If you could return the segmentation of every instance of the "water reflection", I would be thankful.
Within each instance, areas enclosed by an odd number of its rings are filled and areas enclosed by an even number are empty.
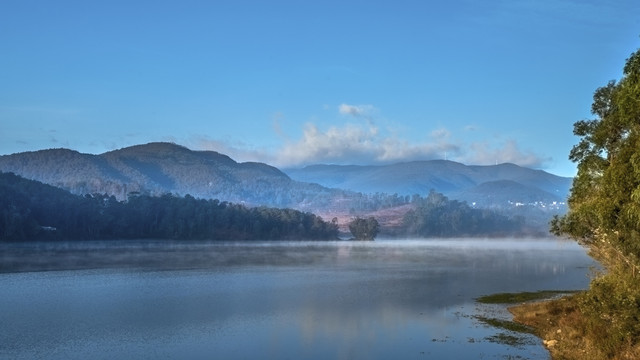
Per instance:
[[[472,317],[478,310],[473,298],[496,292],[534,291],[544,289],[582,289],[588,285],[588,267],[594,264],[578,245],[546,240],[485,241],[481,240],[445,240],[439,241],[410,241],[303,243],[94,243],[65,244],[61,247],[41,243],[36,249],[25,246],[4,247],[0,285],[4,294],[0,299],[0,323],[5,324],[0,335],[0,358],[299,358],[320,359],[453,358],[457,359],[498,358],[509,355],[533,359],[548,358],[540,344],[512,348],[487,341],[496,331],[475,322]],[[57,271],[9,273],[15,270],[23,271],[37,268]]]

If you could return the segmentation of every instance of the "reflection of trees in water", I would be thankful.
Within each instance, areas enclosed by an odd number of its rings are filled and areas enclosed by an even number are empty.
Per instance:
[[[1,264],[22,264],[41,265],[43,259],[68,260],[69,264],[58,264],[59,268],[90,268],[90,271],[64,272],[34,272],[24,275],[31,279],[19,285],[50,289],[54,294],[41,301],[51,307],[68,306],[73,315],[63,322],[72,329],[117,329],[112,333],[101,333],[108,339],[122,335],[123,320],[132,331],[125,336],[146,336],[145,341],[134,341],[136,349],[153,342],[153,331],[178,333],[181,338],[169,338],[178,343],[184,334],[197,337],[205,333],[208,344],[232,340],[246,345],[246,335],[250,334],[252,346],[275,351],[279,355],[290,346],[302,347],[312,353],[321,345],[329,344],[331,349],[348,352],[365,345],[364,351],[408,342],[430,347],[434,338],[444,341],[432,346],[459,346],[472,336],[483,338],[469,316],[475,311],[474,298],[491,293],[529,291],[544,288],[584,288],[588,280],[585,275],[591,262],[578,245],[564,246],[554,241],[487,241],[467,239],[463,240],[350,242],[248,242],[146,241],[84,242],[25,244],[0,244]],[[565,266],[565,274],[558,274],[553,267],[558,264]],[[45,288],[36,283],[38,278],[47,283]],[[92,319],[101,325],[97,328],[87,319]],[[46,332],[47,326],[38,326],[38,331]],[[126,350],[129,343],[121,342],[120,346]],[[4,261],[9,253],[15,260]],[[198,333],[189,333],[187,329],[197,329]],[[94,270],[102,267],[110,270]]]

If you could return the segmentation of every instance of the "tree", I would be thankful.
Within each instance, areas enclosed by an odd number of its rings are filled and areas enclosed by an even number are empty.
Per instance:
[[[558,217],[552,220],[551,229],[556,235],[564,234],[577,239],[587,244],[594,245],[599,235],[605,234],[614,248],[626,255],[640,256],[640,49],[630,56],[624,68],[623,77],[619,82],[612,81],[595,91],[591,110],[596,119],[578,121],[574,125],[574,134],[582,138],[572,149],[568,158],[577,163],[578,171],[572,187],[569,199],[569,212],[563,217]]]
[[[634,358],[640,351],[640,232],[640,48],[628,58],[620,82],[612,81],[595,91],[591,110],[596,119],[578,121],[574,125],[574,134],[582,138],[571,150],[569,158],[577,164],[578,171],[569,196],[569,211],[564,217],[555,217],[551,223],[551,231],[558,235],[567,235],[588,246],[591,254],[606,267],[607,273],[591,281],[590,289],[579,297],[580,311],[586,319],[585,336],[599,348],[605,358]]]
[[[374,240],[378,233],[379,229],[379,223],[374,217],[370,217],[365,219],[358,217],[349,223],[349,229],[352,234],[356,240]]]

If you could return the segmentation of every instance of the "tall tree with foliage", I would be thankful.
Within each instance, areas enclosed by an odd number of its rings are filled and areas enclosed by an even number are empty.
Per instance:
[[[571,151],[569,158],[578,164],[578,172],[573,184],[569,200],[570,211],[563,218],[555,218],[552,222],[552,231],[558,234],[566,234],[592,246],[602,239],[601,235],[606,236],[611,246],[626,256],[640,257],[640,50],[631,55],[624,68],[624,76],[619,82],[612,81],[595,91],[592,112],[597,118],[590,120],[582,120],[574,123],[574,134],[581,137],[580,141]]]
[[[551,231],[558,235],[567,235],[588,246],[592,255],[606,267],[607,273],[594,279],[589,290],[581,298],[581,310],[587,319],[590,336],[602,352],[602,358],[619,357],[621,351],[633,358],[640,353],[640,49],[627,58],[620,81],[612,81],[595,91],[592,108],[595,119],[578,121],[574,125],[574,134],[581,138],[571,151],[569,158],[577,164],[578,171],[569,198],[569,212],[563,217],[556,217],[551,223]]]
[[[379,224],[377,220],[373,217],[363,218],[358,217],[349,223],[349,229],[352,234],[356,240],[374,240],[378,233],[379,229]]]

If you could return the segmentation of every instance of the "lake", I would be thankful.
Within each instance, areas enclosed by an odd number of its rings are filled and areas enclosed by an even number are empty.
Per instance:
[[[510,318],[502,306],[479,305],[474,298],[500,292],[585,289],[589,283],[590,268],[597,265],[576,243],[552,239],[514,239],[502,240],[456,239],[448,240],[395,240],[368,242],[243,242],[237,243],[148,241],[142,242],[92,242],[49,244],[0,244],[0,358],[23,359],[411,359],[549,359],[539,339],[529,336],[515,347],[495,341],[495,335],[507,331],[490,327],[474,318],[479,315]]]

